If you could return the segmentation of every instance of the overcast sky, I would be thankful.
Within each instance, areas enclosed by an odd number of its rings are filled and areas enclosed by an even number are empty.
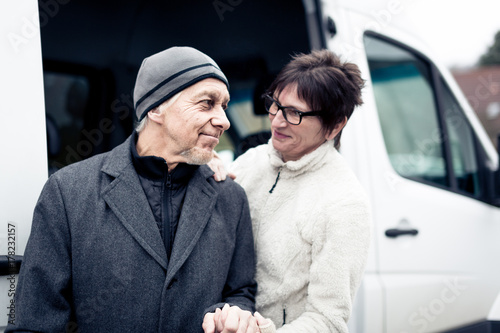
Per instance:
[[[492,45],[495,33],[500,30],[500,0],[471,0],[467,1],[453,0],[413,0],[409,13],[420,32],[441,59],[444,64],[449,67],[455,66],[466,67],[474,65],[482,54]]]

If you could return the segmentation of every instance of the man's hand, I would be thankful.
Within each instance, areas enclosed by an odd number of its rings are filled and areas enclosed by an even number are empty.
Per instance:
[[[217,333],[216,324],[218,321],[219,316],[220,318],[221,309],[217,308],[215,312],[216,313],[207,313],[204,318],[204,320],[202,324],[202,327],[204,331],[204,333]]]
[[[259,331],[256,320],[249,311],[242,310],[237,306],[229,306],[227,303],[222,310],[217,309],[215,313],[210,313],[206,314],[202,325],[205,333],[258,333]]]

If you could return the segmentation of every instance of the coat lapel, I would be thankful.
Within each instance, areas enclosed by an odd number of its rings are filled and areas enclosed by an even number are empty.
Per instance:
[[[166,279],[168,283],[187,259],[201,236],[208,221],[212,214],[218,195],[215,189],[208,183],[207,178],[212,176],[212,173],[202,166],[194,174],[188,185],[180,218],[174,242]]]
[[[167,258],[166,251],[153,215],[138,176],[132,163],[130,149],[130,136],[124,143],[114,149],[110,154],[102,169],[103,172],[115,178],[104,187],[101,193],[102,196],[111,209],[131,235],[144,249],[148,253],[167,271]]]

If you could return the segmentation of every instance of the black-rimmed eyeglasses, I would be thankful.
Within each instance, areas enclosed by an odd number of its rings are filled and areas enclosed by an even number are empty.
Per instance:
[[[265,109],[269,114],[274,116],[281,110],[284,118],[287,122],[293,125],[298,125],[301,123],[303,116],[319,116],[322,111],[310,111],[306,112],[300,111],[292,107],[284,107],[277,101],[272,97],[267,94],[263,96],[264,100]]]

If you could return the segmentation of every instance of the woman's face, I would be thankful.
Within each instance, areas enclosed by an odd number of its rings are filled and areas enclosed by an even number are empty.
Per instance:
[[[292,125],[285,120],[281,111],[278,111],[276,115],[268,114],[271,122],[272,140],[274,148],[281,153],[284,162],[298,160],[303,156],[313,151],[326,141],[333,138],[332,134],[328,135],[323,131],[321,122],[319,117],[314,116],[304,117],[299,125]],[[302,100],[297,96],[296,87],[288,85],[279,95],[272,96],[284,107],[291,107],[304,112],[311,111],[310,107]]]

